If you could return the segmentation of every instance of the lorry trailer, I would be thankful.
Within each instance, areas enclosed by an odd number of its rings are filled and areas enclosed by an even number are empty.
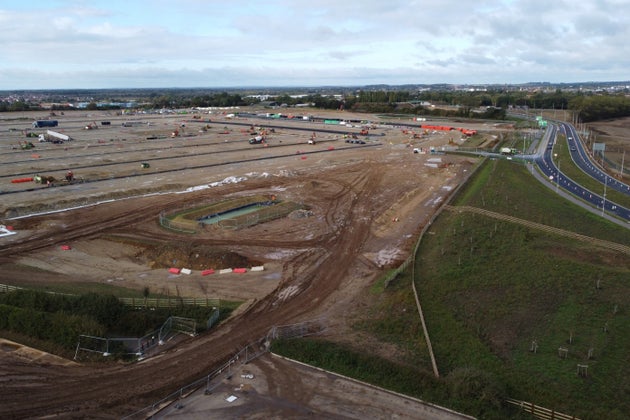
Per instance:
[[[56,120],[37,120],[32,123],[32,127],[35,128],[50,127],[54,127],[58,126],[58,121]]]

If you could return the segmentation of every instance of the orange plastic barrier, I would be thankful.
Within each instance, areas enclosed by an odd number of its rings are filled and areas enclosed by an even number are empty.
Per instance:
[[[178,274],[180,273],[180,269],[178,268],[169,268],[168,272],[174,274]]]
[[[71,246],[67,245],[61,245],[61,250],[70,250],[71,248]]]
[[[11,180],[11,183],[17,183],[32,182],[33,180],[32,176],[27,178],[20,178]]]
[[[246,273],[247,271],[247,269],[245,268],[235,268],[231,271],[234,273]]]
[[[206,269],[201,272],[201,275],[204,276],[214,274],[215,271],[212,269]]]

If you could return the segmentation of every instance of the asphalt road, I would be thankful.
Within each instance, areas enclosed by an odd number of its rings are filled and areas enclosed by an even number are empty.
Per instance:
[[[600,211],[602,215],[608,213],[630,224],[630,209],[624,207],[607,199],[605,195],[606,189],[611,188],[623,193],[630,195],[630,186],[613,178],[598,168],[596,164],[591,161],[573,126],[563,122],[559,127],[552,125],[542,143],[546,147],[533,156],[534,161],[541,171],[556,187],[556,191],[561,189],[586,202]],[[561,172],[552,160],[553,145],[557,140],[558,131],[563,132],[567,137],[573,162],[589,176],[602,182],[604,194],[600,195],[583,187]]]

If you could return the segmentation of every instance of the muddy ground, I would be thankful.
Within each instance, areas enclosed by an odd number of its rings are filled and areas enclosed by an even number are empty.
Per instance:
[[[0,124],[1,144],[7,158],[0,166],[2,224],[9,226],[15,234],[0,237],[0,283],[26,287],[59,282],[104,283],[141,290],[145,288],[170,296],[221,298],[245,302],[232,318],[210,333],[184,340],[177,347],[139,363],[104,367],[78,363],[54,363],[18,357],[12,346],[3,346],[0,368],[3,399],[0,414],[4,419],[58,415],[66,417],[119,418],[152,404],[181,387],[202,377],[243,347],[264,337],[272,327],[323,318],[328,338],[352,336],[351,324],[360,318],[371,297],[366,292],[385,270],[406,260],[421,228],[472,171],[475,162],[472,158],[411,152],[415,148],[437,147],[466,142],[453,132],[414,134],[392,122],[383,123],[375,116],[330,114],[373,121],[364,145],[344,141],[361,127],[335,127],[291,121],[267,134],[267,145],[249,145],[250,127],[261,128],[269,121],[227,118],[225,111],[203,116],[195,122],[190,115],[132,116],[76,113],[59,116],[60,128],[75,140],[64,144],[39,143],[27,151],[15,147],[17,136],[27,129],[34,115],[5,116]],[[239,230],[210,227],[191,235],[167,230],[158,225],[159,216],[230,198],[265,194],[307,205],[308,217],[286,217]],[[341,387],[337,412],[328,397],[319,400],[329,408],[318,407],[311,384],[301,381],[306,373],[290,374],[290,364],[268,364],[266,378],[299,395],[303,385],[305,397],[293,400],[299,413],[325,413],[328,418],[349,418],[371,399],[368,391],[349,393]],[[82,182],[49,187],[32,183],[10,183],[12,179],[38,173],[52,174],[59,179],[70,168]],[[201,276],[201,269],[264,266],[264,271]],[[259,418],[281,417],[283,412],[273,411],[272,394],[259,403]],[[410,403],[389,394],[380,409],[384,414]],[[494,126],[469,124],[489,137],[496,134]],[[193,269],[190,275],[169,273],[168,266]],[[85,125],[107,119],[110,125],[86,131]],[[132,128],[122,127],[122,120],[145,121]],[[221,411],[228,417],[239,417],[238,411]],[[178,137],[170,136],[179,127]],[[306,144],[315,136],[316,144]]]

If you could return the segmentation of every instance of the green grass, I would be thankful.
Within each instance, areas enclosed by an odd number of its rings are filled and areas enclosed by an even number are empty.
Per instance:
[[[335,343],[297,344],[288,353],[292,357],[390,388],[392,377],[397,379],[400,370],[414,373],[418,386],[399,377],[403,387],[391,388],[483,419],[528,418],[532,417],[500,402],[509,397],[528,401],[580,418],[624,419],[630,411],[630,351],[630,256],[583,242],[472,213],[447,211],[439,215],[420,245],[415,264],[415,280],[440,373],[440,379],[433,378],[427,344],[423,336],[411,287],[411,268],[383,288],[379,281],[371,290],[375,297],[373,304],[354,328],[388,346],[394,346],[396,363],[385,365],[371,361],[358,363],[364,351],[360,346],[340,349]],[[563,200],[551,190],[537,183],[524,166],[503,160],[487,160],[459,193],[453,204],[478,207],[594,237],[630,245],[629,232]],[[577,376],[577,364],[588,364],[588,377]],[[367,363],[381,372],[365,375],[360,363]],[[344,357],[327,357],[327,347],[343,353]],[[559,346],[569,349],[567,359],[559,358]],[[533,340],[538,344],[536,353],[530,351]],[[591,347],[594,358],[587,358]]]
[[[586,211],[580,207],[559,197],[552,191],[535,180],[524,166],[505,160],[490,160],[480,168],[454,202],[455,205],[467,205],[480,208],[567,230],[577,233],[630,246],[630,236],[629,231],[603,219],[599,215]]]
[[[441,215],[421,244],[416,265],[416,281],[439,367],[447,373],[465,365],[496,374],[509,391],[511,397],[528,401],[584,418],[594,418],[593,413],[608,413],[607,418],[620,418],[619,413],[630,412],[630,403],[626,397],[630,391],[630,368],[627,364],[630,345],[630,282],[630,259],[628,255],[596,248],[584,243],[473,214],[449,212]],[[479,172],[455,204],[477,206],[627,245],[630,235],[628,231],[598,219],[581,209],[564,202],[548,189],[538,189],[522,168],[499,161],[490,161]],[[577,376],[577,363],[589,365],[588,378]],[[558,347],[569,348],[568,359],[560,359]],[[533,340],[538,343],[537,353],[529,352]],[[593,347],[595,358],[588,359],[588,349]],[[614,307],[627,309],[614,312]],[[596,288],[598,278],[602,287]]]

